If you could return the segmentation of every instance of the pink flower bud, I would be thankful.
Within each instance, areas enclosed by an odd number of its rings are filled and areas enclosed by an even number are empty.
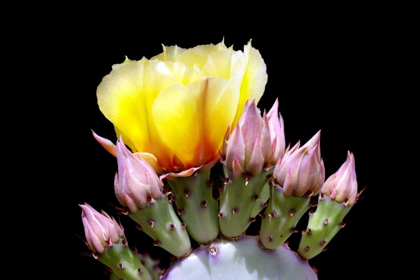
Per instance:
[[[305,195],[312,196],[318,194],[321,189],[325,179],[325,170],[323,161],[320,156],[320,131],[317,132],[305,145],[301,147],[299,141],[291,150],[287,149],[282,159],[277,162],[273,172],[274,182],[282,187],[286,195],[292,195],[301,196]]]
[[[152,198],[157,199],[161,198],[161,190],[163,185],[153,167],[144,159],[139,155],[131,153],[124,144],[122,139],[120,138],[116,145],[116,150],[118,166],[118,171],[115,177],[114,184],[114,188],[116,196],[121,205],[126,206],[133,212],[137,212],[139,208],[144,208]]]
[[[85,235],[89,248],[94,252],[99,253],[103,253],[108,246],[112,246],[112,243],[117,243],[119,240],[119,238],[124,236],[124,232],[122,227],[117,223],[115,219],[110,217],[108,214],[103,211],[101,213],[97,212],[94,208],[89,205],[85,203],[85,205],[79,205],[82,209],[82,220],[84,227]]]
[[[251,103],[246,102],[245,107],[236,127],[231,134],[229,128],[226,134],[223,150],[226,165],[229,169],[234,170],[234,176],[240,176],[243,172],[255,176],[260,174],[262,170],[273,166],[277,161],[278,157],[283,155],[285,145],[283,124],[283,120],[277,112],[278,108],[278,104],[277,99],[268,115],[265,110],[262,118],[256,104],[254,99]]]
[[[327,195],[332,199],[340,203],[343,202],[349,206],[353,205],[357,200],[357,189],[358,187],[355,169],[355,164],[354,155],[348,151],[346,160],[341,166],[336,173],[332,174],[325,182],[320,192]]]

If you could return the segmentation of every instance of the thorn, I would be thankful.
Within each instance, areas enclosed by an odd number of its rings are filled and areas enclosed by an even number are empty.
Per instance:
[[[308,229],[307,232],[307,234],[312,234],[312,230],[310,229]]]
[[[293,233],[297,233],[298,231],[297,227],[293,227],[289,230]]]
[[[225,214],[224,216],[224,213],[221,212],[218,214],[219,218],[224,218]]]
[[[315,266],[312,266],[312,268],[317,275],[319,271]]]
[[[186,228],[186,223],[184,222],[181,223],[181,228],[184,229]]]
[[[329,222],[328,219],[325,219],[323,223],[323,225],[328,225]]]
[[[204,199],[200,204],[200,205],[202,208],[206,208],[207,207],[207,203]]]
[[[256,194],[251,198],[255,201],[257,201],[259,199],[259,195],[257,194]]]
[[[211,177],[207,182],[207,183],[211,188],[213,185],[213,180]]]
[[[267,237],[267,241],[270,242],[274,241],[273,240],[273,237],[271,235]]]
[[[266,216],[266,215],[267,214],[263,213],[258,214],[260,215],[263,220]]]
[[[97,253],[93,252],[92,253],[92,257],[93,255],[94,259],[98,260],[99,256]]]
[[[160,246],[161,244],[161,242],[157,240],[155,240],[154,242],[153,240],[153,245],[156,246]]]
[[[191,193],[191,191],[187,189],[184,189],[184,193],[183,191],[185,197],[187,198],[190,197]]]
[[[364,192],[367,187],[367,183],[360,191],[356,196],[356,201],[355,199],[356,203],[359,199],[362,199],[360,197],[363,192]],[[362,200],[364,198],[363,196]]]
[[[325,240],[323,241],[321,241],[320,244],[321,246],[325,246],[326,242]]]
[[[256,220],[256,218],[252,217],[249,219],[249,223],[255,222]]]
[[[289,241],[287,240],[284,244],[286,247],[290,249],[289,245]]]
[[[174,194],[170,192],[167,194],[168,198],[169,203],[170,202],[174,201]]]
[[[315,211],[312,209],[310,209],[308,213],[310,217],[311,216],[313,215]]]
[[[262,207],[264,208],[268,206],[268,202],[264,202],[263,204],[262,202]]]
[[[322,251],[323,252],[325,252],[327,249],[327,247],[324,247]]]
[[[141,225],[137,224],[135,226],[136,229],[142,231],[143,229]]]
[[[136,253],[138,252],[138,250],[136,246],[132,246],[131,250]]]
[[[232,212],[235,216],[239,211],[239,209],[237,208],[233,208],[232,211]]]
[[[152,229],[155,225],[155,222],[152,220],[148,220],[147,223]]]
[[[247,175],[245,181],[246,179],[245,185],[249,185],[248,184],[251,179],[251,176],[249,175]]]
[[[124,239],[122,241],[122,246],[127,247],[128,245],[127,241]]]
[[[310,200],[309,205],[310,203],[310,207],[314,207],[318,205],[319,202],[315,200]]]
[[[305,251],[309,251],[310,249],[309,245],[308,247],[307,245],[304,249]]]
[[[295,216],[296,212],[296,210],[294,209],[290,209],[288,213],[290,217],[291,215],[291,217]]]
[[[120,207],[110,203],[107,203],[112,206],[112,208],[116,210],[121,212],[121,214],[128,215],[129,212],[127,207]]]
[[[233,181],[229,178],[224,178],[223,180],[223,184],[226,185],[233,183],[231,182]]]
[[[124,264],[120,263],[119,262],[118,267],[122,270],[126,268],[126,266]]]
[[[138,275],[141,275],[143,272],[144,271],[140,268],[139,267],[137,271]]]
[[[184,214],[185,213],[184,209],[177,209],[177,212],[180,216]]]
[[[175,230],[176,228],[175,224],[170,224],[169,229],[171,230]]]

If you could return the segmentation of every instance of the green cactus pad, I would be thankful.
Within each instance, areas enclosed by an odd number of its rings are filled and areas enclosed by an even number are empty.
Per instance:
[[[251,214],[251,217],[255,218],[262,210],[266,208],[268,204],[268,200],[270,197],[270,187],[268,183],[266,183],[262,190],[257,203],[255,204]]]
[[[140,209],[136,212],[129,212],[129,217],[139,224],[144,232],[152,238],[154,239],[154,244],[161,247],[178,258],[188,253],[191,249],[191,242],[185,228],[185,224],[181,223],[174,210],[171,203],[168,200],[168,196],[162,196],[162,198],[154,201],[154,203],[149,204],[144,208]]]
[[[307,228],[302,236],[299,246],[298,252],[301,257],[305,259],[310,259],[321,253],[326,247],[325,247],[344,225],[343,223],[343,219],[347,214],[351,208],[351,206],[347,206],[343,203],[339,203],[334,200],[331,200],[329,196],[323,194],[322,198],[320,197],[318,205],[315,212],[310,216]]]
[[[112,273],[109,279],[139,280],[154,280],[148,270],[141,262],[134,251],[133,251],[128,247],[125,238],[120,238],[119,242],[107,247],[104,253],[98,255],[98,260],[104,264],[112,270]]]
[[[217,238],[219,233],[218,214],[218,203],[213,197],[213,188],[210,179],[210,171],[203,172],[197,171],[194,175],[187,177],[178,177],[167,181],[173,191],[175,204],[176,204],[178,213],[181,217],[182,221],[186,223],[188,233],[190,234],[193,239],[199,243],[204,244],[212,241]]]
[[[270,186],[270,199],[262,219],[260,234],[260,241],[267,249],[274,249],[284,244],[285,241],[289,238],[291,234],[297,231],[296,226],[302,216],[310,207],[310,198],[305,196],[301,197],[293,195],[285,195],[281,186]]]
[[[294,252],[285,246],[281,246],[273,250],[268,251],[261,249],[257,237],[251,236],[246,236],[236,241],[232,241],[220,240],[212,243],[208,246],[202,246],[192,252],[188,258],[175,261],[161,279],[164,280],[212,280],[216,279],[231,280],[236,280],[240,279],[247,280],[313,280],[318,279],[316,273],[311,267],[308,262],[304,261]]]
[[[248,176],[244,174],[238,177],[234,176],[232,171],[228,169],[224,166],[225,177],[227,181],[224,188],[220,193],[220,201],[219,220],[221,233],[226,237],[235,238],[243,234],[255,219],[253,215],[255,214],[254,207],[261,202],[260,198],[263,188],[267,182],[267,176],[271,173],[264,171],[257,176]]]

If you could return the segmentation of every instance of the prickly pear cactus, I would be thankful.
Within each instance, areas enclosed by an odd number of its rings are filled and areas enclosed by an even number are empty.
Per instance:
[[[151,239],[154,245],[166,251],[173,257],[168,267],[161,267],[160,262],[130,248],[122,225],[104,211],[99,212],[87,204],[81,205],[86,244],[93,257],[111,270],[110,279],[194,280],[227,279],[260,280],[285,279],[289,280],[318,279],[317,274],[310,264],[311,259],[319,254],[344,225],[343,219],[359,198],[355,169],[354,155],[350,152],[339,170],[326,178],[324,163],[321,156],[320,130],[302,146],[300,142],[286,147],[283,118],[279,112],[280,97],[269,111],[258,109],[258,102],[264,92],[267,79],[266,66],[259,52],[249,42],[242,51],[235,51],[222,42],[216,45],[211,44],[185,49],[175,46],[164,47],[163,52],[151,58],[135,61],[127,59],[122,63],[113,66],[111,72],[104,77],[97,90],[98,103],[102,112],[115,126],[117,141],[111,141],[93,133],[93,138],[117,159],[118,168],[112,185],[119,204],[115,209],[127,216]],[[298,232],[296,226],[305,214],[310,215],[297,250],[290,249],[287,244],[289,237]],[[258,229],[257,234],[249,234],[250,225]]]

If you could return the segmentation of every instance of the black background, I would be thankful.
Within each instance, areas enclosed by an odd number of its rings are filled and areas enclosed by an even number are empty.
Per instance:
[[[379,150],[375,146],[380,139],[378,125],[381,121],[378,111],[377,97],[386,81],[379,73],[385,65],[382,59],[387,39],[384,35],[388,23],[368,13],[347,14],[339,13],[325,17],[313,17],[309,20],[301,17],[286,20],[272,16],[265,16],[222,14],[214,17],[204,16],[197,18],[177,15],[143,18],[142,14],[127,10],[117,10],[119,16],[127,12],[127,17],[115,18],[111,15],[71,17],[61,31],[67,34],[49,46],[65,61],[65,72],[61,78],[61,90],[67,93],[56,101],[65,105],[58,114],[61,122],[58,145],[63,145],[65,153],[59,157],[66,162],[58,171],[59,182],[54,182],[66,204],[65,209],[66,219],[57,219],[55,224],[65,226],[66,251],[59,256],[71,259],[61,266],[71,279],[109,279],[104,273],[103,265],[92,258],[84,256],[89,251],[83,242],[84,234],[79,204],[87,203],[121,220],[130,244],[137,247],[140,252],[150,251],[152,257],[161,257],[163,266],[167,264],[169,256],[165,251],[152,245],[152,240],[143,233],[134,229],[134,223],[127,217],[119,214],[111,205],[118,205],[113,190],[113,178],[117,168],[115,158],[109,154],[94,140],[91,130],[112,141],[116,140],[112,124],[102,115],[97,106],[96,89],[103,77],[110,72],[112,65],[123,62],[126,56],[131,59],[149,58],[161,52],[163,45],[177,45],[186,49],[201,44],[216,44],[223,40],[227,46],[233,45],[235,50],[241,50],[251,38],[253,47],[259,50],[267,66],[268,80],[266,91],[259,104],[260,108],[269,110],[275,99],[279,98],[279,110],[284,118],[286,141],[292,145],[299,140],[303,143],[310,139],[317,131],[321,129],[321,153],[328,176],[335,172],[345,160],[347,151],[354,152],[359,189],[366,188],[359,202],[355,205],[346,218],[350,223],[338,233],[328,246],[328,250],[309,262],[319,270],[319,279],[368,279],[375,269],[375,261],[380,258],[377,219],[382,213],[381,202],[378,193],[388,187],[378,182],[381,175],[377,170]],[[299,234],[295,234],[291,239],[291,248],[295,243]]]

